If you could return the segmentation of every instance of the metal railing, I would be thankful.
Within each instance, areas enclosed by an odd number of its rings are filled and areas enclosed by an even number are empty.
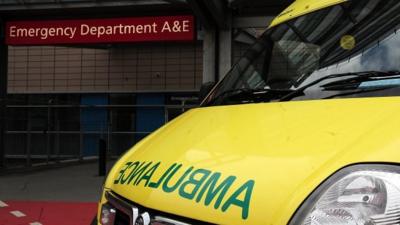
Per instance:
[[[127,129],[118,129],[113,119],[113,113],[117,113],[114,117],[118,117],[120,110],[130,109],[124,113],[130,115],[133,122],[137,109],[155,109],[164,111],[164,123],[168,122],[171,118],[171,114],[176,115],[197,106],[181,104],[183,105],[8,105],[6,140],[5,163],[6,168],[10,168],[29,167],[37,165],[46,165],[72,161],[82,161],[88,159],[97,159],[98,147],[98,141],[101,139],[106,141],[107,145],[107,155],[110,157],[117,157],[144,137],[153,131],[142,131],[135,129],[135,125]],[[103,120],[93,120],[86,122],[82,120],[82,116],[85,110],[97,110],[100,109],[108,116]],[[72,110],[75,114],[75,118],[59,118],[66,113],[64,110]]]

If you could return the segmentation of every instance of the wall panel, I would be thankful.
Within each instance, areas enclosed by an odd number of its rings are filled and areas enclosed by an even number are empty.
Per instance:
[[[123,46],[107,49],[81,48],[76,47],[46,46],[16,47],[10,46],[8,69],[9,73],[8,78],[9,82],[8,93],[52,93],[119,92],[154,91],[192,91],[200,88],[202,77],[202,43],[170,43],[162,44]]]

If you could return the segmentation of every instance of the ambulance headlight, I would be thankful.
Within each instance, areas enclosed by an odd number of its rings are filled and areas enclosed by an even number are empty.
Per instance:
[[[334,175],[319,187],[303,204],[292,219],[290,224],[294,225],[389,225],[400,224],[400,167],[381,165],[360,165],[347,168]]]
[[[116,214],[116,210],[108,204],[106,204],[102,205],[100,220],[100,224],[103,225],[114,225],[114,222]]]

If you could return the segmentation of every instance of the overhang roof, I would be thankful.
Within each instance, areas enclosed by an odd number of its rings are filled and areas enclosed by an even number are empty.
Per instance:
[[[54,19],[61,18],[78,17],[82,18],[89,17],[105,17],[126,16],[139,15],[137,16],[160,14],[167,15],[181,13],[192,13],[196,15],[201,24],[207,27],[217,27],[223,29],[226,25],[227,15],[231,13],[234,17],[249,16],[276,16],[294,0],[0,0],[0,18],[7,20],[12,19],[41,19],[49,18]]]
[[[190,8],[185,0],[0,0],[0,17],[11,18],[21,18],[42,16],[54,18],[55,17],[64,17],[80,15],[93,17],[95,15],[114,16],[114,14],[120,16],[136,14],[134,15],[144,15],[149,14],[152,12],[164,12],[168,14],[168,12],[185,11],[190,12]]]

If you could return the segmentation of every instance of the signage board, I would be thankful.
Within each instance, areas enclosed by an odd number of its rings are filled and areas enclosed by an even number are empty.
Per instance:
[[[190,15],[183,15],[181,16],[136,17],[126,18],[96,19],[72,20],[57,20],[35,21],[10,21],[6,23],[6,44],[11,45],[45,45],[68,44],[114,43],[143,42],[176,41],[193,41],[195,38],[195,33],[194,16]]]

